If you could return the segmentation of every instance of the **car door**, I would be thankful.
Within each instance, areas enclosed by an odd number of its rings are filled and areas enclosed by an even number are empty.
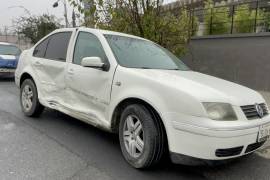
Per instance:
[[[64,95],[65,83],[65,73],[67,65],[66,60],[69,43],[72,32],[60,32],[53,34],[47,38],[38,45],[36,47],[33,54],[33,64],[35,73],[39,83],[41,87],[39,89],[40,93],[40,97],[48,103],[52,105],[62,104],[63,99]]]
[[[110,67],[109,59],[108,58],[101,42],[97,36],[89,32],[78,31],[73,54],[72,62],[68,63],[67,76],[67,80],[68,99],[70,108],[78,114],[81,118],[94,123],[108,123],[105,117],[105,113],[110,101],[110,95],[112,82],[115,69],[114,65]],[[81,62],[84,57],[100,57],[102,61],[107,65],[107,69],[101,69],[86,67],[81,66]]]

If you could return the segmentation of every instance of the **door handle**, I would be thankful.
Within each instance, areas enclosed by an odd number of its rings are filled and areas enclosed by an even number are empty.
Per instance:
[[[69,69],[68,72],[69,75],[74,75],[74,70],[73,69]]]

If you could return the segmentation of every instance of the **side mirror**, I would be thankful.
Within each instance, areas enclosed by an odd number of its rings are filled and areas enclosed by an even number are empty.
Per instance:
[[[106,66],[105,65],[102,61],[101,58],[97,57],[84,57],[81,62],[81,64],[84,68],[85,67],[100,68],[102,69]]]

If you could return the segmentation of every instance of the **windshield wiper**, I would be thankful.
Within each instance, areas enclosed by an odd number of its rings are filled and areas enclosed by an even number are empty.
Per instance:
[[[152,69],[154,68],[146,67],[137,67],[135,68],[144,69]]]
[[[156,68],[144,67],[137,67],[135,68],[142,69],[154,69],[167,70],[181,70],[179,68],[169,69]]]
[[[173,69],[166,69],[169,70],[181,70],[179,68],[175,68]]]
[[[1,54],[4,55],[15,55],[13,54]]]

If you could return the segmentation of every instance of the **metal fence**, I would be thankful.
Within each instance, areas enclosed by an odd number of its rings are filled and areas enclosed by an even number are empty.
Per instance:
[[[204,8],[191,8],[190,13],[191,27],[192,35],[196,36],[209,35],[227,34],[242,33],[249,33],[270,32],[270,1],[262,0],[258,0],[256,1],[243,2],[233,3],[226,3],[226,5],[210,6],[206,6],[206,4]]]

